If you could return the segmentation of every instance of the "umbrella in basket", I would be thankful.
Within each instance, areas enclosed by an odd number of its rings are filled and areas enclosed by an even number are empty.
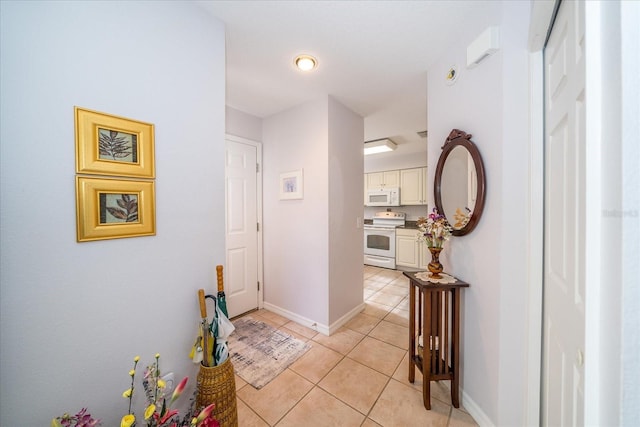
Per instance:
[[[212,352],[211,348],[214,348],[214,338],[211,334],[210,330],[211,330],[210,326],[208,322],[206,306],[205,294],[203,289],[199,289],[198,294],[200,309],[202,320],[202,331],[203,343],[202,358],[203,356],[202,364],[206,367],[212,366],[210,363]]]
[[[216,366],[222,363],[227,359],[229,354],[227,340],[229,336],[235,329],[235,328],[228,318],[228,312],[226,304],[226,298],[224,293],[223,278],[222,272],[223,268],[220,264],[216,268],[217,272],[218,288],[217,301],[214,320],[211,325],[211,330],[216,340],[214,360],[215,359]]]
[[[223,312],[219,304],[216,304],[216,314],[211,326],[215,340],[215,364],[219,365],[227,359],[229,355],[227,340],[231,333],[235,330],[235,326],[233,324]]]
[[[218,290],[217,299],[218,305],[223,313],[228,318],[229,316],[226,302],[226,298],[224,290],[223,279],[223,265],[216,265],[217,278]]]

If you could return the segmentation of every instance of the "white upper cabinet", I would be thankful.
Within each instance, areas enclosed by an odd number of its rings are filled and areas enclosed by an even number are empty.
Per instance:
[[[427,190],[426,186],[427,170],[426,166],[420,168],[404,169],[400,170],[400,191],[401,205],[427,205]]]
[[[391,170],[389,171],[378,172],[370,173],[366,174],[366,188],[370,190],[393,187],[400,187],[400,170]]]
[[[367,203],[367,192],[371,190],[376,190],[393,187],[400,188],[400,205],[427,205],[427,190],[426,185],[427,171],[426,167],[415,168],[368,173],[364,175],[364,196],[365,206]]]

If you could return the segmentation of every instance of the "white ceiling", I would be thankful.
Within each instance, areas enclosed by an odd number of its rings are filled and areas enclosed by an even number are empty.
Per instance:
[[[264,118],[303,103],[329,95],[365,118],[365,140],[388,137],[401,145],[424,147],[424,141],[415,133],[427,129],[426,97],[427,89],[426,74],[429,67],[456,38],[461,27],[486,7],[486,1],[341,1],[196,1],[207,11],[225,23],[226,31],[226,101],[228,106],[259,117]],[[314,72],[304,74],[293,67],[293,58],[302,53],[312,54],[320,64]]]

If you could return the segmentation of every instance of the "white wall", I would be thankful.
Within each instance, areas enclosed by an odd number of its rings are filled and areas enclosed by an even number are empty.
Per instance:
[[[328,99],[324,98],[263,119],[263,187],[264,297],[265,307],[271,305],[322,324],[328,325],[329,238],[328,233],[329,226],[328,209],[329,192],[328,171]],[[304,198],[300,200],[279,200],[279,174],[289,172],[303,168],[304,182]]]
[[[620,374],[622,409],[620,416],[621,425],[628,426],[638,424],[640,416],[640,388],[636,379],[640,377],[640,335],[637,328],[640,323],[640,287],[638,283],[640,276],[640,266],[637,261],[640,257],[640,190],[638,184],[640,180],[640,146],[636,140],[640,130],[640,82],[637,77],[640,73],[640,29],[637,24],[640,19],[640,2],[622,2],[620,7],[621,53],[622,70],[620,93],[622,115],[621,120],[622,135],[621,154],[622,174],[621,178],[622,196],[621,210],[622,214],[622,257],[621,261],[623,282],[621,296],[622,314],[621,319],[622,333],[621,370]],[[620,169],[614,166],[612,172]]]
[[[500,373],[498,389],[499,394],[498,425],[523,425],[526,418],[526,403],[528,398],[527,375],[527,354],[528,286],[540,286],[539,282],[529,283],[528,259],[529,197],[529,119],[530,115],[528,29],[530,18],[530,2],[516,2],[504,1],[502,9],[501,37],[502,49],[502,133],[501,137],[502,161],[502,180],[499,190],[502,196],[501,217],[502,234],[500,244],[500,316],[499,353]]]
[[[128,407],[121,394],[129,385],[133,357],[140,354],[142,369],[160,351],[163,372],[174,371],[178,379],[187,374],[194,385],[197,370],[187,356],[196,333],[199,316],[196,292],[199,287],[214,288],[215,265],[224,260],[224,179],[224,26],[186,2],[1,2],[1,209],[0,369],[1,375],[0,424],[4,426],[46,426],[54,416],[88,407],[107,426],[117,425]],[[74,155],[74,105],[155,123],[156,197],[157,236],[77,243],[75,234]],[[139,417],[144,402],[141,395],[134,399]]]
[[[316,322],[320,331],[327,333],[334,320],[362,304],[362,230],[356,228],[356,218],[362,215],[363,174],[362,163],[362,150],[363,120],[328,96],[267,118],[263,122],[264,172],[263,176],[264,196],[264,301],[266,307],[309,326]],[[300,200],[279,200],[279,174],[298,169],[304,169],[304,198]]]
[[[589,278],[586,284],[585,402],[585,418],[596,424],[634,426],[640,424],[640,388],[637,380],[640,376],[640,335],[637,330],[640,323],[640,268],[638,264],[640,257],[640,152],[637,137],[640,126],[640,84],[637,77],[640,70],[640,32],[637,23],[640,18],[640,3],[631,1],[588,2],[585,6],[586,23],[585,28],[586,49],[587,137],[586,173],[587,177],[587,226],[590,231],[585,243]]]
[[[225,124],[226,128],[226,133],[258,142],[262,141],[262,119],[236,109],[226,106]]]
[[[462,358],[462,375],[463,403],[481,425],[523,425],[526,394],[526,278],[526,236],[528,176],[528,92],[527,36],[529,17],[529,2],[496,2],[487,5],[484,15],[478,15],[474,27],[465,29],[460,38],[428,71],[429,168],[434,171],[442,146],[451,129],[457,128],[473,135],[472,139],[482,155],[487,177],[487,192],[483,216],[475,230],[470,235],[454,238],[448,243],[441,259],[447,270],[472,286],[463,292]],[[466,69],[466,47],[489,25],[500,25],[501,49],[472,70]],[[445,79],[449,66],[458,65],[459,76],[454,86],[447,85]],[[433,188],[433,175],[429,173],[428,188]]]
[[[363,304],[362,278],[363,274],[363,234],[362,221],[357,219],[362,217],[362,195],[364,190],[363,173],[363,157],[362,143],[364,130],[363,119],[329,96],[329,113],[328,122],[329,128],[328,141],[329,161],[328,168],[329,190],[329,203],[328,207],[329,223],[329,324],[333,325],[345,316],[350,315],[352,311]]]

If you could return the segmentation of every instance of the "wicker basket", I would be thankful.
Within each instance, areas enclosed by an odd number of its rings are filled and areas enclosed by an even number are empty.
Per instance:
[[[238,427],[238,420],[235,379],[233,366],[229,358],[220,365],[212,367],[205,367],[201,363],[197,379],[196,407],[198,411],[214,402],[215,406],[213,412],[214,418],[219,421],[221,427]]]

